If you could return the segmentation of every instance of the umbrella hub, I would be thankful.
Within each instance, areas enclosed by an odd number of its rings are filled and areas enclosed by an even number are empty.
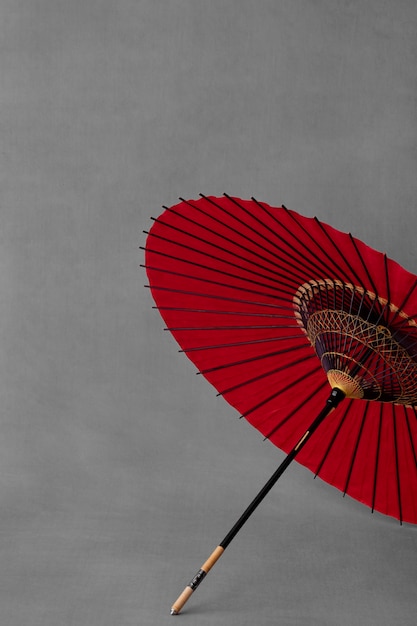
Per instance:
[[[331,386],[340,388],[349,398],[385,401],[408,405],[417,403],[417,324],[393,305],[360,287],[334,280],[312,280],[302,285],[297,291],[294,300],[295,316],[321,361]]]
[[[360,399],[364,398],[364,392],[357,378],[351,376],[345,372],[335,369],[330,369],[326,372],[329,383],[332,388],[337,388],[343,391],[347,398]]]

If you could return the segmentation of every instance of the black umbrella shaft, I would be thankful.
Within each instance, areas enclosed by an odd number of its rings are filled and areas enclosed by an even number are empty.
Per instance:
[[[174,604],[171,610],[172,615],[178,614],[191,595],[196,589],[210,570],[239,531],[281,476],[303,447],[320,424],[325,418],[345,397],[345,393],[341,390],[337,388],[333,388],[325,406],[295,446],[288,454],[284,460],[247,508],[233,527],[203,565],[192,580],[187,586]]]
[[[271,477],[244,512],[236,523],[219,545],[225,549],[230,543],[248,519],[272,488],[312,435],[324,419],[339,403],[346,396],[339,388],[334,388],[323,409],[310,426],[298,442],[288,454],[280,465]]]

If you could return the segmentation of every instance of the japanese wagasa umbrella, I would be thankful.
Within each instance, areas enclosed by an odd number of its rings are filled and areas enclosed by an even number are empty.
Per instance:
[[[153,298],[167,326],[187,356],[224,399],[276,446],[288,454],[283,462],[175,602],[170,612],[176,615],[258,505],[294,458],[320,478],[376,511],[409,523],[417,523],[417,278],[395,262],[351,235],[337,230],[315,218],[304,217],[283,207],[274,208],[256,200],[243,200],[225,195],[182,202],[166,210],[155,220],[148,235],[145,250],[145,263]]]

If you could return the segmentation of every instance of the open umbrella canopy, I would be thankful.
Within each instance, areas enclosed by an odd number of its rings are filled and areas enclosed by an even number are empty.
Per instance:
[[[260,202],[226,196],[184,200],[155,219],[147,238],[145,262],[153,298],[171,333],[198,370],[237,411],[280,449],[290,452],[323,406],[331,388],[341,388],[347,399],[326,417],[311,441],[300,452],[296,459],[325,481],[377,511],[411,523],[417,523],[417,278],[384,254],[314,218],[306,218],[284,207],[274,208]]]

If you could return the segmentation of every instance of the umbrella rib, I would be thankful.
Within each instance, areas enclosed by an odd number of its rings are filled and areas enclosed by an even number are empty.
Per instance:
[[[169,243],[173,243],[181,249],[195,253],[202,254],[203,256],[225,264],[228,266],[235,267],[248,273],[271,281],[281,285],[289,286],[288,284],[266,276],[264,274],[251,269],[242,267],[242,265],[207,252],[202,253],[199,249],[181,242],[176,241],[151,232],[148,235]],[[182,257],[172,257],[179,261],[190,262],[194,265],[229,275],[240,280],[251,282],[254,282],[266,288],[276,288],[266,284],[254,281],[249,278],[238,275],[228,273],[223,270],[221,270],[199,263],[196,261],[191,261]],[[238,255],[235,256],[246,261],[246,258]],[[150,247],[147,251],[157,252]],[[282,276],[276,272],[274,276]]]
[[[261,339],[220,344],[193,347],[185,348],[179,351],[180,352],[188,354],[188,353],[193,352],[214,349],[235,348],[233,347],[252,345],[259,344],[287,339],[302,339],[304,343],[303,345],[305,346],[305,339],[301,334],[294,336],[265,338]]]
[[[388,302],[391,302],[391,295],[390,282],[388,268],[388,259],[386,254],[384,254],[384,260],[385,280],[387,292],[387,298]]]
[[[345,255],[342,255],[340,251],[332,239],[322,223],[315,217],[314,219],[317,224],[328,240],[331,244],[333,248],[338,254],[339,256],[346,265],[351,273],[356,279],[361,287],[365,289],[364,285],[360,278],[347,259]],[[325,249],[319,246],[320,250],[334,263],[333,259],[329,256]],[[350,281],[350,276],[346,272],[342,270],[344,275],[346,279]]]
[[[310,240],[314,244],[316,244],[320,251],[330,262],[333,267],[333,270],[337,279],[344,283],[339,272],[339,268],[332,257],[328,253],[299,221],[294,214],[287,207],[283,207],[287,214],[297,226]],[[312,254],[319,262],[323,267],[323,263],[319,256],[309,248],[293,233],[289,229],[285,227],[286,231],[300,244]],[[324,229],[320,221],[315,217],[314,220],[326,235],[333,247],[339,254],[344,261],[344,259],[332,240]],[[346,273],[344,273],[344,274],[346,278]]]
[[[166,291],[180,294],[200,297],[217,300],[236,303],[269,308],[277,308],[286,310],[294,308],[291,306],[287,306],[271,303],[247,300],[222,295],[198,292],[194,291],[175,289],[170,287],[150,285],[145,285],[146,288]],[[190,276],[178,272],[170,271],[160,268],[147,265],[140,266],[153,271],[155,271],[186,278]],[[228,285],[214,281],[208,281],[200,277],[192,277],[196,280],[220,286],[230,286]],[[255,292],[250,289],[249,293],[255,293],[260,294],[260,292]]]
[[[401,322],[398,326],[395,331],[392,335],[392,337],[394,337],[405,327],[411,323],[412,323],[413,327],[415,323],[415,318],[417,317],[417,313],[413,313],[412,315],[407,315]],[[416,344],[414,343],[411,345],[413,346]]]
[[[236,213],[232,213],[225,208],[216,203],[212,198],[208,197],[203,194],[199,194],[203,199],[222,211],[234,219],[238,222],[240,226],[243,226],[257,235],[259,235],[259,231],[250,225],[242,219],[238,217]],[[258,219],[253,213],[251,213],[241,205],[226,194],[224,195],[227,199],[232,202],[237,206],[250,217],[256,221],[264,228],[266,228],[265,224]],[[240,235],[244,237],[253,243],[255,243],[251,238],[244,234],[240,231],[238,231]],[[275,247],[274,243],[270,238],[264,237],[265,241],[266,241]],[[259,244],[255,244],[264,249],[269,253],[271,251]],[[274,231],[270,231],[275,235],[276,234]]]
[[[290,324],[258,325],[233,325],[229,326],[225,325],[221,326],[198,326],[176,327],[167,327],[163,329],[167,331],[174,332],[180,331],[182,332],[205,331],[230,331],[237,330],[235,331],[246,330],[274,330],[288,328],[294,329],[298,327],[296,323],[291,325]]]
[[[355,316],[355,319],[354,326],[350,342],[349,351],[350,352],[352,348],[353,338],[354,338],[356,329],[362,318],[361,317],[361,313],[364,302],[365,296],[365,292],[362,292],[361,298],[358,310]],[[361,350],[357,356],[357,359],[360,359],[364,352],[368,351],[368,346],[364,343]]]
[[[358,258],[364,270],[372,288],[372,289],[376,296],[378,296],[378,291],[368,269],[367,265],[365,264],[361,254],[360,253],[355,240],[351,233],[349,233],[349,237],[352,244],[356,252]]]
[[[294,238],[301,247],[302,247],[319,262],[319,266],[310,259],[309,263],[303,263],[299,257],[299,249],[290,243],[287,238],[281,235],[276,231],[270,229],[271,233],[288,248],[293,252],[295,252],[296,256],[292,257],[288,254],[289,257],[294,259],[298,257],[298,262],[310,275],[312,266],[321,274],[323,270],[323,266],[320,261],[317,255],[300,240],[281,222],[264,206],[253,197],[252,196],[252,201],[256,203],[264,212],[272,218],[277,225]],[[234,200],[232,199],[234,203],[245,211],[249,215],[258,220],[260,224],[264,224]],[[288,214],[290,212],[283,205],[282,209]],[[274,242],[268,239],[268,240],[272,245],[276,245]]]
[[[408,434],[409,436],[410,445],[416,469],[417,469],[417,455],[413,440],[411,426],[409,420],[409,415],[406,407],[403,405],[405,416]],[[414,411],[414,415],[415,413],[415,407],[411,407]]]
[[[414,322],[415,315],[407,317],[400,325],[391,335],[391,339],[395,340],[400,333],[403,328],[412,321]],[[411,344],[407,345],[405,349],[409,356],[415,360],[417,356],[416,352],[414,350],[417,345],[417,337]],[[402,346],[401,339],[397,341]]]
[[[276,298],[278,296],[272,294],[268,294],[252,289],[239,287],[218,281],[209,280],[204,278],[188,276],[184,275],[185,278],[190,278],[207,284],[236,290],[245,293],[272,298]],[[153,284],[145,286],[154,291],[165,291],[170,293],[174,293],[188,295],[193,295],[206,298],[215,298],[228,300],[228,298],[223,298],[220,296],[207,293],[202,293],[177,289],[172,287],[167,287],[160,285]],[[234,302],[242,302],[242,304],[246,304],[269,307],[289,309],[288,307],[276,305],[276,304],[261,303],[256,301],[250,301],[238,299],[233,299]],[[152,268],[153,271],[159,271],[173,276],[176,273],[160,268]]]
[[[205,264],[182,257],[175,256],[149,247],[146,251],[156,254],[200,268],[235,279],[253,284],[275,291],[280,291],[277,285],[281,285],[282,288],[290,286],[287,283],[276,280],[276,285],[270,285],[263,282],[252,279],[248,277],[243,277],[238,274],[234,274],[218,268],[209,267]],[[195,252],[199,252],[199,250],[181,243],[174,242],[159,235],[151,233],[148,235],[169,243],[175,243],[181,248]],[[239,269],[242,270],[242,268],[239,264],[224,260],[208,253],[205,253],[205,256]],[[267,278],[257,272],[253,271],[251,274]],[[287,291],[288,295],[292,295],[293,292]],[[245,269],[246,273],[251,270]],[[192,275],[190,278],[194,278]]]
[[[275,238],[277,238],[296,253],[299,253],[298,249],[289,243],[288,239],[278,234],[278,232],[267,225],[254,214],[249,211],[244,207],[235,199],[225,194],[226,197],[243,211],[250,217],[251,217],[263,227],[267,229]],[[273,218],[276,223],[288,233],[293,235],[284,224],[280,222],[260,203],[252,196],[252,201],[272,218]],[[313,265],[320,272],[322,271],[322,267],[313,263],[309,265],[301,264],[306,269],[311,271],[310,265]],[[267,240],[271,245],[275,245],[274,242],[269,239]],[[321,260],[314,254],[314,258],[319,261]],[[304,245],[305,250],[311,251]],[[281,207],[287,212],[288,211],[285,207]],[[300,243],[298,239],[296,238],[297,242]]]
[[[371,509],[373,513],[375,509],[376,495],[377,491],[378,475],[380,451],[381,440],[383,412],[383,406],[380,402],[380,410],[379,417],[378,432],[376,448],[376,452],[374,470],[374,474],[373,489]]]
[[[322,384],[318,386],[318,388],[311,391],[307,398],[303,400],[282,420],[264,437],[264,440],[268,440],[283,426],[292,418],[295,413],[296,413],[316,395],[321,392],[321,390],[327,386],[328,384],[327,380],[324,380]],[[282,390],[281,393],[288,390],[293,384],[296,384],[303,379],[299,379],[293,383],[292,383]],[[314,371],[310,372],[314,374]]]
[[[245,234],[241,230],[234,228],[231,224],[226,224],[211,214],[206,212],[198,206],[180,197],[180,200],[189,206],[215,221],[225,228],[225,227],[251,243],[275,257],[281,261],[282,259],[266,247],[255,241],[252,238]],[[226,208],[219,205],[210,198],[203,195],[204,194],[199,194],[203,199],[222,211],[224,213],[238,222],[241,227],[243,225],[257,235],[260,233],[254,229],[234,214],[227,210]],[[265,238],[265,240],[272,244],[272,242]],[[233,243],[237,244],[234,240]],[[262,226],[266,226],[263,223]]]
[[[415,290],[417,286],[417,280],[416,278],[412,286],[406,295],[402,303],[394,312],[394,314],[390,321],[390,324],[394,323],[393,322],[404,309],[410,297]]]
[[[214,284],[230,288],[237,289],[241,291],[269,297],[276,297],[276,294],[268,294],[264,292],[255,291],[244,287],[223,283],[205,278],[189,275],[188,278],[198,280],[210,284]],[[194,267],[198,267],[203,269],[207,269],[207,266],[190,260],[165,253],[164,252],[147,248],[147,251],[161,256],[188,264]],[[280,293],[280,290],[276,287],[265,285],[259,282],[248,279],[243,279],[236,275],[214,268],[210,268],[211,271],[216,273],[246,282],[256,284]],[[172,274],[171,270],[165,270],[163,267],[158,270],[167,274]],[[282,291],[292,298],[293,293],[283,289]]]
[[[344,495],[346,495],[351,477],[359,446],[360,441],[362,434],[369,405],[369,402],[366,402],[364,412],[362,418],[361,424],[359,429],[357,438],[354,449],[346,479],[344,490]]]
[[[396,472],[396,476],[397,494],[398,500],[399,520],[402,525],[402,517],[403,519],[402,511],[401,490],[401,486],[399,466],[399,455],[398,448],[397,431],[397,427],[395,413],[395,408],[392,404],[392,417],[394,437],[395,464]]]
[[[300,364],[316,356],[311,354],[310,355],[306,355],[294,361],[268,371],[241,382],[228,388],[218,391],[218,396],[227,394],[237,390],[243,387],[278,373],[286,369]]]
[[[346,287],[344,282],[342,282],[342,286],[341,303],[340,308],[343,312],[344,308],[344,303],[345,299]],[[338,345],[338,349],[340,353],[342,349],[342,345],[343,335],[341,332],[339,335]],[[335,305],[335,311],[337,308],[335,303]]]
[[[249,250],[232,238],[227,236],[223,233],[212,229],[205,225],[185,215],[183,215],[174,210],[167,207],[162,207],[167,210],[197,226],[238,247],[243,250],[252,252],[273,267],[270,268],[254,261],[250,262],[259,267],[275,274],[278,267],[277,261],[281,263],[287,261],[271,250],[246,235],[237,229],[233,228],[230,224],[226,224],[201,208],[181,198],[182,201],[205,216],[213,220],[221,225],[223,229],[226,228],[236,234],[250,242],[253,245],[263,250],[273,257],[276,261],[273,261],[261,255],[253,249]],[[292,275],[299,281],[299,266],[290,264],[298,273],[291,271],[287,272]],[[216,247],[220,247],[223,251],[230,252],[227,248],[221,247],[202,238],[195,236],[196,238]],[[248,260],[245,256],[235,255],[246,261]],[[159,222],[166,226],[170,226],[167,222]],[[190,235],[187,231],[180,230],[185,234]],[[259,222],[263,227],[268,228],[265,224]],[[259,234],[256,230],[252,232]]]
[[[296,380],[291,382],[283,388],[277,392],[269,396],[246,411],[240,416],[245,418],[256,410],[260,408],[295,385],[303,381],[309,375],[318,372],[322,367],[318,365],[308,372],[303,374]],[[269,438],[268,434],[265,438]]]
[[[281,263],[283,262],[288,266],[296,270],[297,274],[292,271],[287,271],[288,274],[292,274],[298,281],[304,278],[302,275],[300,278],[300,267],[304,269],[304,271],[308,271],[309,267],[298,258],[298,264],[290,263],[287,258],[284,258],[272,250],[262,245],[240,231],[234,228],[229,224],[225,224],[219,220],[215,220],[220,222],[223,228],[227,228],[236,233],[241,237],[245,239],[258,248],[266,252]],[[259,236],[259,231],[250,226],[234,214],[229,212],[228,210],[214,202],[212,199],[200,194],[202,198],[234,219],[241,225],[243,225],[249,230]],[[276,244],[267,237],[262,237],[275,248],[276,248]],[[200,209],[188,201],[182,200],[189,206],[195,209]],[[284,239],[280,238],[278,234],[273,231],[270,231],[284,243],[288,243]],[[206,216],[212,217],[211,215],[199,210]],[[246,213],[255,219],[257,218],[250,213]],[[266,225],[261,222],[259,222],[262,226],[266,228]],[[256,253],[252,249],[251,252]],[[280,265],[276,265],[276,267],[280,267]]]
[[[212,367],[202,370],[198,373],[203,375],[209,373],[250,363],[273,357],[280,356],[280,355],[306,348],[305,342],[301,345],[288,347],[281,350],[265,353],[236,361],[225,363],[224,364]],[[279,340],[286,340],[288,337],[283,337]]]
[[[348,413],[352,406],[354,400],[350,400],[346,407],[346,408],[341,417],[337,427],[327,448],[315,472],[315,477],[317,477],[321,471],[323,466],[326,461],[335,442],[339,434],[344,423]]]
[[[416,449],[414,445],[412,431],[409,418],[409,412],[405,406],[403,406],[405,415],[408,434],[409,438],[410,446],[412,452],[414,463],[414,465],[417,472],[417,456]],[[411,406],[413,407],[409,407],[413,410],[414,413],[414,417],[417,418],[416,410],[414,406]]]
[[[253,213],[249,211],[243,206],[234,198],[225,193],[224,196],[230,201],[238,207],[250,217],[254,219],[257,223],[267,230],[275,237],[277,234],[275,230],[274,230],[268,225],[260,219]],[[263,206],[254,198],[252,196],[251,200],[259,207],[263,210],[265,210]],[[270,239],[269,242],[273,243]]]
[[[253,260],[250,261],[251,264],[265,271],[276,274],[276,270],[279,266],[253,250],[250,250],[236,241],[197,222],[172,210],[169,211],[189,222],[198,226],[202,229],[216,235],[219,239],[223,239],[244,251],[253,253],[267,263],[272,266],[264,265]],[[234,258],[238,258],[246,262],[248,261],[247,256],[234,252],[232,253],[228,248],[215,243],[188,231],[163,221],[159,221],[155,218],[150,218],[161,225],[186,235],[191,239],[194,239],[228,254]],[[248,240],[253,244],[262,249],[267,250],[252,240]],[[168,240],[178,245],[185,245],[172,240]],[[229,226],[223,223],[223,229]],[[280,261],[283,260],[274,254]],[[190,249],[196,251],[195,247]],[[203,253],[209,255],[209,253]]]
[[[320,306],[322,310],[325,308],[323,304],[322,294],[322,290],[320,287],[319,281],[316,279],[312,279],[312,281],[311,282],[316,284],[318,293],[319,294]]]
[[[392,383],[394,373],[393,372],[390,366],[386,362],[384,358],[384,360],[385,366],[381,369],[378,375],[378,381],[381,383],[385,382],[388,378]],[[405,374],[405,369],[404,372]]]
[[[182,202],[195,210],[205,216],[208,217],[215,222],[221,225],[222,229],[225,225],[224,221],[218,218],[211,213],[204,211],[201,207],[194,204],[190,201],[180,197],[181,202]],[[227,224],[228,229],[236,234],[240,237],[242,236],[250,240],[247,236],[241,233],[241,231],[229,224]],[[222,207],[217,207],[219,208],[228,215],[234,217]],[[209,199],[201,194],[200,195],[203,199],[207,200]]]
[[[286,318],[291,319],[295,316],[287,316],[278,314],[268,313],[253,313],[242,311],[232,311],[209,309],[202,309],[183,307],[155,306],[151,308],[161,311],[171,311],[197,313],[206,314],[229,315],[234,316],[268,318],[279,318],[277,319]],[[285,307],[281,306],[276,308],[281,308],[286,310],[290,310],[290,307]]]
[[[319,273],[321,275],[323,271],[323,265],[319,257],[315,253],[281,222],[264,206],[253,197],[252,200],[265,212],[274,220],[276,224],[292,237],[296,240],[297,244],[305,250],[310,255],[319,262],[319,266],[311,260],[309,264],[303,266],[311,273],[311,267],[314,267]],[[294,252],[299,256],[299,249],[293,245],[284,237],[274,232],[275,236]],[[283,206],[283,210],[294,220],[293,216],[287,208]],[[303,227],[296,222],[314,243],[315,241],[307,231],[304,231]],[[337,272],[336,275],[338,277]]]
[[[354,299],[355,292],[356,290],[354,285],[352,290],[349,290],[351,294],[348,312],[350,316],[352,314]],[[348,335],[346,332],[344,335],[344,344],[342,350],[345,354],[347,347]],[[346,285],[343,282],[343,290],[347,289]],[[352,337],[351,340],[352,342]]]

